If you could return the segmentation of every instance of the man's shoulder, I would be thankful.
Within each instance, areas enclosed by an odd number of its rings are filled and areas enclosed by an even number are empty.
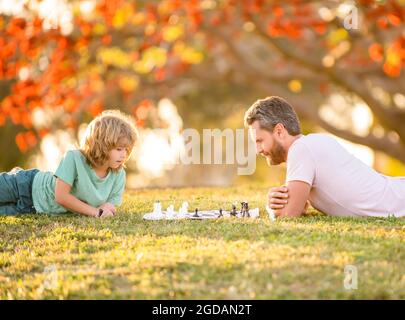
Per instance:
[[[298,138],[297,142],[310,143],[323,143],[326,141],[336,141],[334,138],[329,135],[322,133],[310,133],[312,134],[303,135],[299,140]]]
[[[300,146],[304,146],[307,148],[311,150],[322,148],[324,148],[333,146],[337,146],[339,145],[336,140],[332,137],[326,134],[318,133],[314,133],[312,134],[304,135],[300,138],[296,140],[292,146],[294,148],[303,148]]]

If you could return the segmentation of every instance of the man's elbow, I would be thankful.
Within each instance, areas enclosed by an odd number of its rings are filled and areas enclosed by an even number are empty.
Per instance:
[[[301,216],[303,212],[299,210],[281,210],[276,213],[276,216],[280,218],[287,217],[296,218],[294,217],[299,217]]]

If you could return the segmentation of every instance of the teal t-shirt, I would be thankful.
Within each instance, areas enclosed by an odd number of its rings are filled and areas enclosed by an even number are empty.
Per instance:
[[[55,173],[49,172],[38,172],[34,178],[32,188],[32,195],[34,207],[38,213],[61,213],[70,211],[56,203],[55,198],[55,191],[56,177],[62,180],[72,186],[71,193],[82,201],[94,207],[98,207],[104,203],[108,202],[118,206],[122,203],[122,197],[125,187],[126,176],[123,168],[117,172],[109,171],[106,177],[102,178],[98,177],[95,171],[88,165],[84,156],[80,150],[71,150],[66,152]]]

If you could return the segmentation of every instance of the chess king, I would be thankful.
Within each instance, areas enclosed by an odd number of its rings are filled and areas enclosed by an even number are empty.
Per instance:
[[[324,134],[311,134],[305,135],[301,133],[299,120],[292,106],[281,97],[273,96],[258,100],[245,112],[244,122],[256,144],[256,153],[266,158],[268,165],[276,165],[286,162],[287,169],[285,185],[271,188],[268,195],[268,205],[275,216],[280,217],[288,216],[293,217],[299,216],[305,212],[309,205],[326,214],[336,216],[371,217],[405,216],[405,177],[388,177],[377,172],[353,156],[333,138]]]

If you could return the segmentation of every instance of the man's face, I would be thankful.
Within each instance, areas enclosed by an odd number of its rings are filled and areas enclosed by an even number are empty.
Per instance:
[[[258,121],[254,121],[250,127],[250,130],[252,137],[256,144],[256,153],[261,155],[265,157],[268,165],[276,165],[280,164],[285,161],[286,157],[286,152],[282,146],[276,134],[270,132],[261,128]]]

